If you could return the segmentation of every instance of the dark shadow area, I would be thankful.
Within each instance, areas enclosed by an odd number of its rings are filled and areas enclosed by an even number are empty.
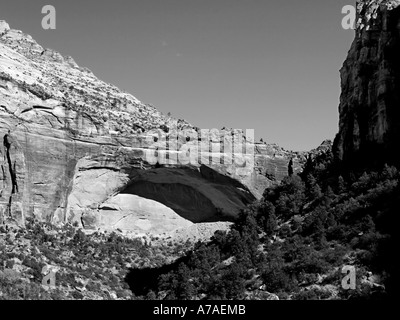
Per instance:
[[[129,286],[131,291],[137,296],[143,296],[147,294],[151,290],[155,292],[158,291],[158,280],[160,275],[168,273],[173,270],[176,270],[180,264],[188,261],[188,256],[184,256],[176,260],[174,263],[156,268],[134,268],[130,269],[124,280]]]
[[[11,180],[12,180],[12,190],[11,194],[19,193],[18,192],[18,185],[16,177],[15,168],[15,162],[13,166],[10,155],[10,148],[11,144],[9,136],[10,131],[9,133],[5,135],[3,139],[3,143],[5,148],[6,156],[9,168]]]
[[[226,221],[234,221],[238,216],[241,210],[254,201],[255,197],[251,194],[247,187],[232,178],[225,176],[208,167],[203,166],[199,169],[183,168],[158,168],[137,172],[125,189],[121,191],[121,194],[132,194],[159,202],[170,208],[184,218],[194,223]]]
[[[209,181],[223,185],[230,185],[236,188],[240,188],[244,190],[249,193],[250,193],[249,189],[244,185],[237,180],[236,180],[232,178],[227,175],[222,174],[211,168],[205,165],[201,165],[200,170],[201,177]]]

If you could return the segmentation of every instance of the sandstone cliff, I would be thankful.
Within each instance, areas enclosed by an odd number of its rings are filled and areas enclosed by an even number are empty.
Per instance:
[[[369,0],[357,2],[357,24],[355,38],[347,57],[340,72],[342,91],[339,110],[340,114],[339,131],[334,143],[334,155],[339,160],[352,165],[391,163],[399,163],[397,147],[400,141],[400,10],[400,1]]]
[[[96,78],[90,70],[79,67],[71,57],[64,57],[55,51],[43,48],[31,37],[20,31],[10,29],[6,22],[0,20],[0,135],[3,141],[0,147],[0,218],[10,217],[22,223],[27,216],[54,223],[77,222],[86,228],[116,228],[141,233],[162,233],[189,226],[193,223],[234,219],[246,204],[261,196],[265,188],[287,176],[289,160],[293,158],[294,170],[298,172],[305,161],[306,154],[286,151],[276,145],[256,143],[240,131],[227,131],[211,132],[204,138],[209,144],[199,145],[199,160],[192,163],[171,162],[164,164],[149,161],[149,153],[170,159],[182,154],[198,143],[197,138],[187,136],[199,130],[183,120],[166,117],[152,106],[144,104],[133,96]],[[230,143],[243,143],[243,154],[235,154],[221,149],[217,143],[224,143],[227,136],[231,137]],[[235,162],[220,161],[220,157],[235,158]],[[176,149],[161,140],[166,137],[170,144],[173,139]]]

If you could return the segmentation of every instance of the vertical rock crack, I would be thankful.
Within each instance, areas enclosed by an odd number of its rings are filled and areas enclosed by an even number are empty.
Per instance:
[[[4,136],[3,140],[3,144],[5,149],[5,156],[7,159],[12,185],[12,188],[11,193],[9,198],[8,209],[8,213],[10,217],[12,216],[11,212],[12,200],[13,194],[18,193],[18,186],[16,174],[16,162],[12,163],[11,157],[10,154],[10,149],[12,142],[11,138],[10,137],[10,131],[8,131],[8,133]]]

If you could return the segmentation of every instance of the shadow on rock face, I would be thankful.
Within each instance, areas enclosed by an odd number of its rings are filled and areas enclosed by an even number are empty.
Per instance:
[[[255,200],[255,197],[249,192],[247,188],[235,180],[220,174],[210,168],[202,168],[199,170],[187,168],[158,168],[139,172],[138,174],[120,194],[132,194],[159,202],[170,208],[184,218],[194,223],[224,221],[232,221],[237,218],[241,210],[248,204]]]

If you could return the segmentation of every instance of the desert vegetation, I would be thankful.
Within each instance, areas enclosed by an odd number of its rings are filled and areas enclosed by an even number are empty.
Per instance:
[[[131,290],[125,278],[131,268],[157,268],[184,254],[185,248],[190,247],[190,243],[176,243],[172,246],[170,242],[153,245],[158,239],[145,239],[141,238],[129,239],[115,233],[96,233],[88,235],[71,224],[58,228],[49,224],[28,219],[26,228],[0,226],[0,299],[7,300],[65,300],[88,299],[92,300],[113,299],[136,299]],[[47,264],[56,268],[56,288],[42,287],[42,270]]]

